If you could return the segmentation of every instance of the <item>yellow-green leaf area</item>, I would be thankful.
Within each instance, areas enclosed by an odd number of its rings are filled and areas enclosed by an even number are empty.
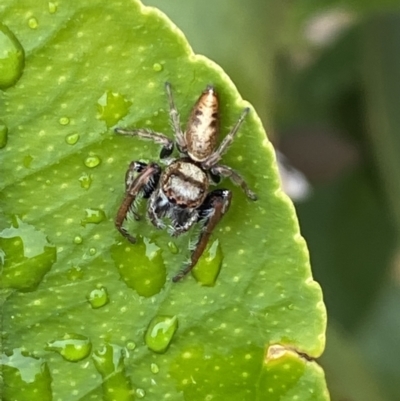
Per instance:
[[[24,74],[0,96],[0,119],[8,131],[7,143],[1,151],[0,212],[1,260],[4,265],[24,262],[25,249],[17,234],[11,240],[7,230],[28,227],[34,234],[31,247],[54,252],[31,264],[27,275],[21,270],[7,278],[8,282],[28,282],[26,286],[8,285],[2,292],[3,335],[2,348],[7,356],[19,348],[46,365],[51,382],[51,398],[64,400],[107,399],[112,391],[123,399],[187,399],[192,401],[208,399],[253,401],[255,395],[261,399],[260,386],[265,351],[269,344],[280,344],[317,358],[323,350],[326,319],[320,287],[312,280],[306,245],[300,234],[293,206],[280,189],[273,151],[254,109],[240,97],[235,87],[222,70],[210,60],[193,54],[182,33],[157,10],[143,7],[138,1],[94,1],[62,0],[52,3],[6,0],[0,3],[0,19],[17,37],[26,55]],[[152,143],[115,135],[113,127],[141,127],[174,136],[169,121],[169,109],[164,87],[170,81],[183,127],[194,103],[203,89],[212,82],[219,94],[221,106],[221,139],[235,123],[245,106],[252,108],[234,142],[221,161],[240,173],[259,198],[256,202],[247,199],[242,190],[226,179],[218,185],[233,192],[232,205],[213,233],[203,269],[209,269],[207,258],[217,257],[218,268],[197,281],[191,274],[177,284],[171,281],[189,258],[189,243],[195,239],[196,231],[171,239],[166,230],[156,230],[145,218],[146,200],[139,205],[140,222],[130,218],[125,227],[138,239],[137,245],[128,243],[114,227],[114,220],[125,190],[125,172],[131,160],[158,161],[160,148]],[[158,316],[176,317],[179,322],[164,353],[153,352],[146,344],[145,334],[152,320]],[[46,347],[49,342],[65,337],[65,333],[75,333],[91,340],[90,354],[71,362]],[[293,393],[304,399],[305,384],[317,392],[324,386],[323,377],[304,370],[292,388]],[[109,299],[100,308],[93,308],[86,296],[101,287]],[[10,389],[9,399],[20,399],[29,386],[23,383]],[[43,400],[45,391],[39,390],[30,400]],[[31,273],[39,271],[41,279],[30,284]],[[152,363],[159,367],[153,384]],[[44,261],[49,268],[41,270]]]

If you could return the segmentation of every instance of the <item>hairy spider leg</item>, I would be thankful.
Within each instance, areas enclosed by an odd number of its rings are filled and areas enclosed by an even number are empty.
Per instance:
[[[198,221],[203,221],[203,227],[201,230],[199,237],[191,254],[190,261],[177,275],[173,277],[172,281],[176,282],[180,280],[191,271],[196,264],[206,248],[208,242],[213,231],[218,223],[229,208],[232,197],[231,191],[224,189],[218,189],[209,193],[199,209],[199,214]]]
[[[187,146],[185,138],[181,128],[180,119],[179,113],[175,105],[175,104],[172,92],[171,84],[169,82],[165,82],[165,87],[169,104],[169,111],[171,123],[175,136],[175,140],[179,151],[186,154],[187,150]]]
[[[207,170],[217,164],[219,160],[221,160],[222,156],[227,150],[233,141],[245,118],[248,114],[250,112],[250,108],[245,108],[236,123],[231,130],[225,137],[215,152],[214,152],[202,163],[202,167]]]
[[[257,200],[257,195],[252,191],[250,189],[245,181],[236,171],[229,167],[224,165],[216,165],[211,168],[211,173],[215,175],[225,177],[231,179],[231,181],[237,185],[239,185],[245,193],[248,198],[254,201]]]
[[[127,230],[122,226],[130,210],[134,213],[136,219],[140,219],[136,212],[137,211],[131,209],[135,200],[141,193],[144,196],[149,196],[154,190],[159,180],[161,172],[160,166],[155,163],[143,166],[145,163],[137,162],[132,162],[127,173],[127,177],[132,177],[135,171],[142,170],[136,178],[133,179],[126,188],[125,197],[117,213],[115,221],[115,225],[119,232],[132,243],[136,242],[136,238],[129,234]]]
[[[136,136],[142,139],[147,140],[152,140],[155,144],[163,145],[160,154],[160,158],[163,159],[170,156],[172,154],[174,147],[174,142],[168,137],[161,133],[155,132],[149,129],[134,129],[132,130],[120,128],[115,128],[115,132],[118,134],[128,136]]]

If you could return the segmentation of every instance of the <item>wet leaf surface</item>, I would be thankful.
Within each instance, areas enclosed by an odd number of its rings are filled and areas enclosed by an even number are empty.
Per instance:
[[[157,231],[144,220],[128,223],[129,230],[143,240],[137,247],[126,242],[114,228],[113,219],[123,196],[125,170],[131,160],[158,160],[159,149],[154,144],[114,135],[112,127],[144,127],[172,135],[168,119],[168,106],[163,83],[171,81],[182,122],[186,121],[192,105],[207,84],[214,83],[221,98],[221,132],[225,136],[246,105],[229,79],[218,66],[203,57],[193,55],[182,34],[157,10],[143,8],[138,3],[93,1],[88,6],[76,0],[33,4],[30,0],[18,1],[7,0],[0,5],[0,18],[22,45],[26,58],[23,74],[15,85],[0,94],[0,118],[8,130],[8,142],[0,152],[2,171],[0,201],[1,259],[3,266],[2,289],[2,339],[3,365],[9,369],[11,355],[19,355],[18,362],[4,378],[6,385],[17,379],[17,385],[5,386],[5,399],[122,400],[134,399],[213,400],[263,400],[271,391],[276,399],[327,400],[321,369],[296,354],[290,354],[289,377],[272,382],[274,368],[279,378],[288,362],[284,358],[271,364],[265,357],[269,344],[279,344],[318,357],[324,348],[325,312],[319,286],[312,281],[306,246],[300,235],[293,207],[280,190],[272,148],[267,140],[255,111],[251,112],[223,162],[239,171],[259,197],[257,202],[250,201],[226,179],[219,185],[233,190],[233,205],[215,231],[198,273],[199,284],[193,275],[174,285],[171,280],[188,257],[188,244],[194,233],[172,240],[165,231]],[[146,343],[146,332],[151,324],[167,317],[180,323],[157,334],[155,340],[168,343],[162,354],[151,350]],[[29,271],[23,277],[40,272],[40,281],[26,289],[9,283],[19,279],[15,269],[6,277],[8,263],[20,263],[23,251]],[[69,361],[47,346],[71,337],[88,340],[83,352],[76,343]],[[108,300],[94,309],[87,297],[96,289],[102,289]],[[26,372],[32,376],[38,369],[42,372],[36,390],[32,391]],[[35,234],[28,240],[22,235],[9,236],[9,232],[27,227]],[[34,246],[42,246],[40,257],[26,252]],[[215,253],[220,271],[209,260]],[[148,278],[137,268],[141,263],[148,272]],[[44,261],[51,266],[41,271]],[[213,271],[206,273],[208,263]]]

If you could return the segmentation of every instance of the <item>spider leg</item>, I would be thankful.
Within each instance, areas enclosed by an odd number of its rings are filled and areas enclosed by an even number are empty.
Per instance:
[[[176,237],[186,232],[198,221],[199,217],[199,216],[195,209],[194,211],[189,214],[188,215],[183,224],[178,224],[170,227],[169,232],[171,236]]]
[[[186,153],[187,149],[187,145],[181,127],[179,114],[177,109],[173,98],[171,86],[169,82],[165,82],[165,87],[167,94],[169,105],[169,111],[171,123],[173,129],[175,134],[176,141],[178,148],[181,153]]]
[[[217,175],[225,177],[230,178],[235,184],[240,186],[247,196],[249,198],[252,200],[257,200],[257,196],[254,192],[250,190],[247,184],[243,178],[234,170],[227,166],[223,165],[217,165],[211,168],[211,173]]]
[[[225,137],[215,152],[214,152],[202,163],[202,167],[207,170],[216,164],[222,157],[222,156],[227,150],[233,141],[239,129],[245,118],[250,111],[250,108],[245,108],[236,123],[231,130]]]
[[[132,210],[136,219],[140,218],[132,207],[132,206],[139,195],[143,194],[144,197],[154,191],[154,189],[158,182],[161,172],[161,168],[156,163],[152,163],[143,167],[144,163],[140,165],[141,171],[137,177],[129,182],[126,190],[124,199],[117,213],[115,221],[115,225],[119,232],[132,243],[136,242],[136,238],[129,234],[127,230],[122,226],[128,214],[129,210]],[[131,178],[133,173],[132,169],[135,170],[135,167],[140,166],[136,162],[132,162],[126,176]]]
[[[199,221],[204,220],[203,227],[201,230],[200,235],[191,254],[190,261],[177,275],[172,278],[173,282],[176,282],[180,280],[193,269],[206,248],[207,244],[212,233],[218,223],[229,208],[231,201],[232,195],[231,191],[223,189],[218,189],[209,193],[205,200],[199,209],[199,213],[198,217]]]
[[[160,154],[161,159],[168,157],[172,154],[174,146],[174,142],[162,133],[155,132],[151,130],[147,129],[134,129],[132,130],[120,128],[115,128],[115,132],[118,134],[128,136],[136,136],[142,139],[148,140],[152,140],[156,144],[162,145],[162,148]]]

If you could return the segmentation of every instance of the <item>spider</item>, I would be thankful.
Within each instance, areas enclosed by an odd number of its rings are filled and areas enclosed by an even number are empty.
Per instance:
[[[209,191],[210,184],[218,184],[221,177],[227,177],[240,186],[249,199],[257,200],[256,194],[250,190],[243,178],[230,167],[218,163],[229,147],[250,109],[245,107],[236,123],[217,148],[217,141],[219,130],[219,103],[217,93],[213,86],[208,85],[192,108],[185,132],[181,128],[180,119],[172,93],[171,85],[167,82],[165,86],[169,104],[169,111],[171,123],[175,136],[174,141],[163,134],[145,128],[133,129],[116,128],[115,132],[120,135],[133,136],[152,141],[162,146],[160,156],[166,166],[163,170],[156,162],[145,163],[132,160],[126,173],[126,187],[125,196],[116,216],[115,225],[119,232],[133,244],[137,240],[122,226],[130,210],[136,220],[140,219],[137,209],[139,198],[147,199],[147,215],[152,224],[158,229],[166,229],[165,217],[172,223],[168,228],[170,235],[178,236],[188,231],[194,224],[199,223],[201,228],[198,237],[191,249],[190,259],[183,268],[172,280],[176,283],[194,268],[205,249],[213,230],[229,208],[233,193],[227,189],[217,189]],[[170,158],[175,144],[180,154],[179,158]]]

